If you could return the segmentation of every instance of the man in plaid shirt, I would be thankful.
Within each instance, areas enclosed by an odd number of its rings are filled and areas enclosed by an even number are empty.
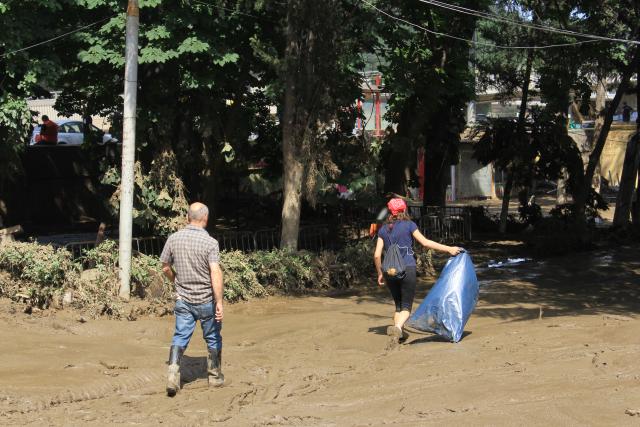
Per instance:
[[[208,207],[201,203],[194,203],[189,207],[188,216],[189,225],[168,237],[160,258],[163,264],[163,272],[175,286],[177,297],[175,308],[176,324],[169,357],[167,392],[169,396],[174,396],[180,388],[180,378],[179,367],[181,359],[195,329],[196,321],[200,320],[204,338],[208,347],[208,373],[209,385],[217,387],[223,385],[224,379],[221,369],[221,356],[222,342],[221,331],[223,315],[223,276],[219,263],[219,246],[217,241],[209,235],[205,228],[208,222]]]

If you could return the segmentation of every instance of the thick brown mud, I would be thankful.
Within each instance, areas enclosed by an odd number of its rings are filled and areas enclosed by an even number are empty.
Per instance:
[[[164,396],[166,362],[173,325],[172,316],[131,321],[91,320],[81,323],[76,312],[45,312],[26,315],[5,299],[0,304],[0,425],[96,425],[119,424],[148,425],[354,425],[640,425],[640,261],[637,246],[527,263],[513,268],[486,269],[486,252],[478,271],[481,282],[481,299],[461,342],[454,345],[427,334],[412,333],[406,344],[387,352],[385,330],[393,307],[387,294],[372,287],[348,295],[303,297],[279,297],[228,306],[225,311],[223,365],[229,384],[221,389],[207,389],[205,366],[206,350],[198,327],[183,362],[184,387],[174,399]],[[420,284],[417,302],[425,295],[430,284]]]

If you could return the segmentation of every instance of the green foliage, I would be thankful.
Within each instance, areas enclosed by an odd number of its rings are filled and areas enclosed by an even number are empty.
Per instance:
[[[522,203],[518,208],[520,219],[525,225],[534,225],[538,222],[543,218],[542,211],[540,205],[533,203]]]
[[[239,251],[222,251],[220,264],[223,270],[225,287],[224,296],[226,301],[235,302],[241,300],[247,300],[253,297],[267,296],[267,292],[265,288],[259,281],[255,271],[250,264],[250,259],[248,255]]]
[[[597,218],[601,218],[599,212],[608,210],[609,208],[608,204],[600,194],[592,190],[587,199],[585,207],[585,215],[587,223],[594,224]],[[557,206],[550,211],[550,216],[556,219],[560,220],[568,226],[576,222],[576,215],[577,207],[573,204],[562,204]]]
[[[149,173],[144,173],[140,162],[135,163],[135,181],[133,221],[143,232],[161,236],[166,236],[184,226],[186,220],[185,215],[188,209],[188,203],[185,196],[184,184],[177,174],[175,157],[171,151],[164,151],[151,162]],[[120,203],[119,192],[120,177],[118,168],[111,167],[104,174],[101,180],[103,184],[111,185],[117,188],[110,199],[109,206],[114,216],[117,217]]]
[[[427,175],[425,193],[425,203],[442,205],[445,201],[446,173],[449,165],[457,164],[460,135],[465,126],[465,103],[474,98],[474,76],[469,67],[469,48],[468,44],[433,35],[378,14],[379,21],[377,25],[382,42],[379,50],[382,57],[380,68],[383,74],[385,91],[392,93],[386,118],[398,126],[389,130],[380,156],[382,165],[387,171],[385,190],[404,194],[405,168],[415,169],[415,155],[409,155],[419,147],[424,147]],[[464,39],[471,39],[476,25],[474,17],[450,12],[423,4],[395,0],[375,3],[392,16],[410,17],[410,21],[432,31],[453,34]],[[487,3],[483,0],[453,3],[476,9],[484,9]]]
[[[348,288],[356,285],[363,280],[375,277],[375,268],[373,262],[373,253],[374,247],[371,241],[367,240],[356,244],[347,246],[336,253],[337,257],[335,264],[329,264],[328,268],[335,268],[332,273],[331,282],[334,287],[341,288]]]
[[[9,242],[0,245],[0,270],[7,272],[10,276],[0,279],[0,295],[18,300],[24,300],[30,305],[40,307],[47,307],[55,294],[60,294],[65,288],[74,286],[79,278],[79,267],[74,264],[68,251],[61,249],[57,249],[50,245],[39,245],[35,243]]]
[[[46,286],[59,288],[69,281],[68,273],[77,272],[69,254],[66,250],[57,249],[50,245],[38,245],[30,243],[14,242],[9,242],[0,246],[0,268],[10,271],[18,278],[33,281]]]
[[[264,286],[278,290],[287,293],[299,291],[308,288],[317,288],[327,287],[329,283],[323,283],[319,281],[312,264],[313,258],[313,254],[302,252],[291,252],[283,250],[268,251],[259,251],[250,254],[248,261],[256,273],[258,279]]]
[[[150,256],[135,252],[132,258],[131,267],[131,275],[132,293],[141,297],[145,296],[147,288],[152,285],[155,281],[159,281],[164,287],[163,297],[167,298],[171,297],[171,292],[170,285],[161,273],[162,264],[158,257]],[[115,240],[106,240],[95,248],[85,251],[83,256],[80,262],[97,270],[99,275],[106,281],[117,281],[118,275],[118,263],[119,259],[118,244]],[[117,288],[116,283],[112,287]]]

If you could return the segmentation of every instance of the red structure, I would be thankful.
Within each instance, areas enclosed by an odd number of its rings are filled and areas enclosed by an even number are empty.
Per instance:
[[[383,135],[382,129],[381,108],[381,95],[382,77],[379,73],[375,78],[375,92],[373,93],[374,97],[375,111],[375,127],[374,136],[379,137]]]

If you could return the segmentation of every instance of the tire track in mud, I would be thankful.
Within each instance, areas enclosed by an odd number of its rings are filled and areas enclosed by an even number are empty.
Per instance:
[[[106,398],[132,391],[147,395],[164,392],[162,385],[165,378],[164,374],[154,371],[141,371],[126,376],[121,376],[89,384],[83,387],[53,394],[49,396],[39,396],[34,398],[4,394],[0,395],[0,412],[5,414],[28,413],[40,411],[66,404],[77,403]]]

